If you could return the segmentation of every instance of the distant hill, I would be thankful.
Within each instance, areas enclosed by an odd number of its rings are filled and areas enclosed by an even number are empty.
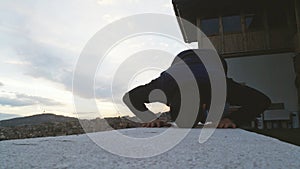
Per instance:
[[[76,118],[72,117],[67,117],[58,115],[50,114],[41,114],[25,117],[16,118],[8,120],[4,120],[0,121],[0,141],[4,140],[19,139],[40,137],[57,136],[80,134],[91,132],[106,131],[116,129],[131,128],[136,127],[140,127],[140,124],[131,121],[124,117],[112,117],[103,119],[99,118],[89,120],[85,119],[80,120]]]
[[[11,127],[29,125],[37,125],[45,123],[64,122],[72,121],[76,121],[79,119],[72,117],[68,117],[59,115],[51,114],[38,114],[40,115],[35,115],[26,117],[12,118],[14,119],[4,120],[0,121],[0,127]]]

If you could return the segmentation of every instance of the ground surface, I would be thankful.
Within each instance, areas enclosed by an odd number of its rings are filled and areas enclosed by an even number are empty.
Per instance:
[[[247,168],[270,168],[274,169],[279,168],[283,168],[296,169],[300,168],[300,147],[277,140],[272,138],[238,129],[218,129],[207,142],[200,144],[198,139],[201,129],[193,129],[182,142],[169,151],[160,155],[148,158],[138,159],[126,158],[112,154],[100,148],[86,135],[41,138],[18,140],[0,141],[0,168],[106,168],[180,168]],[[154,128],[139,128],[133,129],[120,130],[121,132],[131,136],[140,137],[147,137],[152,136],[164,131],[164,129]],[[93,133],[98,138],[111,133],[107,132]]]
[[[298,129],[262,129],[264,130],[258,129],[249,129],[249,131],[251,131],[268,136],[279,139],[279,140],[283,141],[300,146],[300,128],[296,128]]]

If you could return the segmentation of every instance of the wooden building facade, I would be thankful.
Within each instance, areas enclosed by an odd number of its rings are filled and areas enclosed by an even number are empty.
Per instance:
[[[173,5],[175,13],[178,17],[178,21],[185,43],[198,42],[199,49],[203,47],[203,39],[208,37],[220,55],[229,59],[241,58],[247,56],[245,59],[249,63],[250,58],[258,59],[250,56],[260,56],[267,55],[270,62],[263,62],[271,64],[272,60],[278,59],[277,55],[290,53],[286,57],[293,55],[293,60],[291,64],[285,65],[286,70],[290,68],[295,75],[287,74],[281,77],[288,76],[292,78],[282,78],[277,81],[263,82],[266,90],[268,90],[266,83],[270,83],[270,88],[275,87],[268,92],[272,93],[277,90],[284,90],[295,93],[295,99],[289,99],[296,103],[298,108],[289,111],[299,111],[300,99],[300,0],[173,0]],[[206,36],[193,27],[189,26],[185,21],[187,21],[198,27]],[[283,86],[277,84],[283,84],[282,79],[289,79],[289,85]],[[274,65],[264,65],[281,70],[282,67],[277,67],[279,62]],[[278,92],[275,98],[280,96],[283,92]],[[286,97],[281,97],[282,102],[286,101]],[[246,77],[254,79],[256,77]],[[289,90],[291,87],[296,89]],[[253,64],[253,67],[258,66]],[[284,72],[291,72],[289,71],[281,71]],[[297,97],[297,90],[298,92],[298,100]],[[259,61],[255,61],[257,64]]]
[[[184,19],[198,26],[206,35],[211,41],[219,53],[225,57],[236,57],[253,55],[290,52],[300,52],[300,0],[173,0],[175,12],[179,19]],[[201,48],[201,36],[197,35],[197,30],[188,29],[186,25],[182,24],[183,22],[179,21],[179,23],[185,42],[189,43],[194,42],[198,42]]]

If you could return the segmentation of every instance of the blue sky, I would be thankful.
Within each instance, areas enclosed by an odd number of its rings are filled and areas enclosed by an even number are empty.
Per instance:
[[[69,116],[77,116],[73,107],[72,79],[73,69],[80,54],[85,45],[92,36],[99,30],[108,24],[127,16],[144,13],[159,13],[163,14],[174,15],[173,8],[170,0],[157,0],[153,1],[145,0],[45,0],[41,1],[29,0],[4,0],[0,2],[0,54],[0,120],[11,117],[38,114],[43,112],[52,113]],[[117,114],[113,110],[113,103],[104,100],[106,98],[99,98],[98,102],[102,104],[101,106],[104,116],[114,116]],[[105,91],[100,90],[104,88],[99,87],[97,90],[105,95]],[[174,52],[179,52],[178,46]],[[101,80],[97,83],[104,85]],[[82,100],[89,99],[82,96]],[[89,112],[89,109],[81,111]]]

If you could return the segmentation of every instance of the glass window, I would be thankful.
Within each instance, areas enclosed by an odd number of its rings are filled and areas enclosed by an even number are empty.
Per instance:
[[[246,28],[249,28],[253,21],[253,16],[246,16],[245,19]]]
[[[218,35],[219,33],[219,19],[217,18],[212,18],[214,19],[209,19],[201,20],[200,26],[201,24],[201,29],[203,32],[204,34],[205,32],[206,36]]]
[[[222,17],[222,21],[225,34],[226,33],[236,32],[240,32],[242,31],[241,22],[241,16],[228,16],[226,17]]]

